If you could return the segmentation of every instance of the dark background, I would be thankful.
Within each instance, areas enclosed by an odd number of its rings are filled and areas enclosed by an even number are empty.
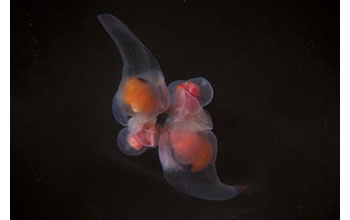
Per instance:
[[[102,1],[36,1],[12,0],[11,6],[11,219],[213,219],[339,219],[339,1],[269,1],[233,0],[225,3],[221,1]],[[228,184],[246,184],[250,189],[229,201],[215,202],[199,200],[177,192],[163,178],[156,150],[150,150],[140,157],[127,157],[117,150],[116,135],[121,128],[111,114],[111,101],[119,83],[122,64],[114,44],[96,18],[100,13],[110,13],[120,18],[147,46],[158,59],[168,84],[174,80],[203,76],[213,84],[215,95],[213,101],[206,109],[211,113],[215,125],[214,132],[218,139],[217,169],[222,181]]]

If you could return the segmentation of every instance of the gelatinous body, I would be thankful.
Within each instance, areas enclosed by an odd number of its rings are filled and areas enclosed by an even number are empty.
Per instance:
[[[113,100],[113,115],[120,124],[126,127],[118,133],[118,148],[127,155],[134,156],[140,155],[148,149],[159,146],[159,156],[165,178],[176,189],[184,193],[198,198],[210,200],[223,200],[232,198],[244,190],[245,186],[231,186],[223,184],[217,175],[215,164],[217,149],[217,140],[212,131],[213,124],[209,114],[202,108],[210,103],[213,97],[213,89],[209,82],[201,77],[191,79],[186,81],[182,80],[175,81],[166,86],[161,69],[157,61],[151,53],[131,31],[117,18],[108,14],[97,16],[115,43],[121,55],[123,64],[122,79]],[[166,120],[161,124],[158,119],[159,114],[166,115]]]

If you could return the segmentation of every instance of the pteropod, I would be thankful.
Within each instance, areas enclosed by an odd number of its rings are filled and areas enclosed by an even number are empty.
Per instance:
[[[123,63],[122,78],[117,91],[113,99],[112,109],[114,117],[121,125],[126,126],[118,133],[117,142],[120,151],[127,155],[132,156],[140,155],[147,150],[157,148],[164,176],[170,185],[182,193],[205,200],[226,200],[232,198],[242,192],[246,187],[241,185],[235,186],[227,185],[221,182],[217,174],[215,164],[217,153],[217,139],[212,131],[213,125],[211,118],[204,107],[210,103],[213,98],[213,89],[209,81],[201,77],[175,81],[166,86],[161,68],[156,59],[141,41],[131,32],[127,26],[114,16],[109,14],[102,14],[97,17],[114,42],[120,54]],[[163,123],[159,123],[157,119],[161,114],[167,116]]]

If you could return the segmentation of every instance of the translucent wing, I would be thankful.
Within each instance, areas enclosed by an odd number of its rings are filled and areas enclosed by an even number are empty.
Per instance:
[[[104,27],[115,43],[118,49],[122,59],[123,65],[123,76],[137,75],[148,74],[154,77],[162,77],[161,69],[157,61],[150,51],[146,48],[144,44],[131,32],[130,29],[117,18],[115,16],[108,14],[103,14],[98,16],[99,21],[101,22]]]

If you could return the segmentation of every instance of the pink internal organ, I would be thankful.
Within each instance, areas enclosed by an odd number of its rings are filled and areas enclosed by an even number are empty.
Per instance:
[[[128,142],[131,147],[132,145],[136,146],[136,149],[140,145],[147,147],[156,147],[158,143],[157,144],[159,132],[159,126],[156,122],[156,118],[152,120],[145,122],[139,120],[141,119],[137,118],[132,118],[134,119],[129,119],[133,121],[132,122],[129,126],[130,132],[132,138],[128,138]],[[136,124],[136,126],[133,125]],[[140,127],[141,124],[141,129]]]
[[[180,115],[185,116],[189,116],[197,114],[201,107],[200,104],[196,98],[191,95],[186,91],[180,90],[181,91],[176,91],[176,104],[175,108],[177,113]]]
[[[180,83],[177,87],[177,89],[182,89],[188,91],[191,95],[195,97],[199,97],[201,92],[200,91],[200,87],[196,84],[192,82],[186,81],[188,82]]]
[[[143,146],[137,139],[135,135],[130,133],[127,138],[127,141],[130,146],[136,150],[140,150]]]
[[[178,119],[185,119],[187,120],[191,118],[200,111],[201,107],[200,102],[199,104],[198,98],[200,94],[200,88],[194,83],[190,82],[186,82],[178,85],[175,91],[175,98],[176,96],[175,103],[175,117],[178,117]]]
[[[142,130],[135,135],[138,141],[144,145],[144,146],[151,147],[156,147],[157,145],[158,130],[157,125],[146,126],[148,125],[146,124],[142,129]]]

